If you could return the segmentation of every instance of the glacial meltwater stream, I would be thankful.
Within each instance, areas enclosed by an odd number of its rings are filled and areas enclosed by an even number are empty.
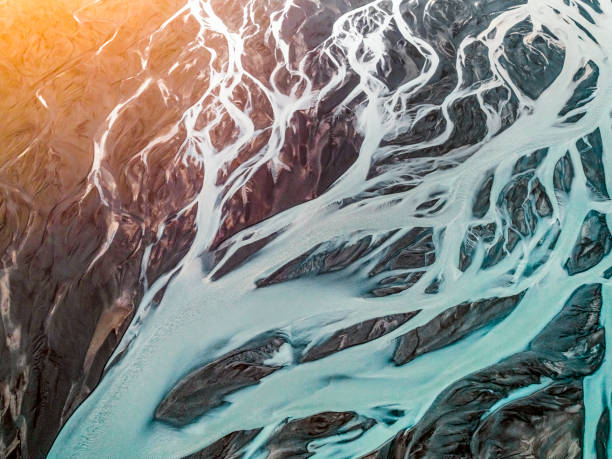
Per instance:
[[[187,0],[141,46],[138,84],[127,87],[93,139],[94,155],[85,193],[97,192],[118,223],[124,210],[115,198],[120,183],[109,171],[108,153],[118,145],[124,120],[153,93],[172,108],[175,88],[203,78],[196,101],[181,109],[179,120],[141,142],[137,157],[143,175],[158,146],[183,133],[170,167],[202,171],[199,190],[172,218],[195,214],[193,241],[174,267],[155,279],[146,271],[167,224],[160,224],[144,252],[140,280],[145,289],[132,322],[107,364],[99,384],[67,421],[52,447],[49,458],[164,458],[190,455],[229,435],[236,449],[199,457],[297,457],[307,450],[317,458],[397,457],[503,457],[523,450],[523,457],[596,457],[597,443],[608,449],[605,415],[612,407],[612,357],[605,343],[612,343],[611,219],[612,159],[612,2],[608,0],[386,0],[374,1],[254,0],[230,2]],[[529,413],[531,446],[522,444],[509,427],[513,412]],[[161,68],[158,50],[181,28],[188,37]],[[323,412],[322,432],[306,436],[304,425]],[[189,76],[177,82],[171,78],[182,72]],[[324,179],[310,181],[313,169]],[[112,37],[98,52],[114,46]]]

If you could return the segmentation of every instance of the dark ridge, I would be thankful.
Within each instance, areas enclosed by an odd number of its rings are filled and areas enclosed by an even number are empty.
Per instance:
[[[243,263],[277,237],[280,233],[275,233],[261,239],[255,241],[240,248],[225,261],[222,266],[220,266],[212,277],[213,280],[217,280],[242,265]],[[232,245],[220,248],[212,254],[206,254],[213,257],[212,266],[207,266],[208,259],[203,259],[203,267],[205,272],[207,272],[212,268],[218,266],[226,252]]]
[[[528,256],[527,265],[524,270],[524,276],[530,276],[548,261],[552,252],[557,244],[561,231],[561,227],[558,219],[547,231],[545,235],[539,240],[534,250],[530,252]],[[541,248],[545,245],[548,245],[543,254]]]
[[[449,116],[454,125],[453,131],[447,140],[440,145],[429,147],[398,157],[398,160],[404,161],[410,158],[440,157],[458,148],[477,144],[484,139],[487,133],[486,116],[476,96],[472,95],[456,100],[450,107],[449,112]]]
[[[603,147],[601,135],[599,128],[598,128],[583,139],[578,140],[576,145],[580,155],[584,172],[587,179],[587,185],[597,198],[605,200],[610,199],[607,188],[605,178],[605,172],[603,162]]]
[[[524,293],[504,298],[493,298],[472,302],[468,302],[449,308],[426,324],[414,329],[398,338],[393,360],[396,365],[404,365],[419,356],[442,348],[461,340],[473,332],[485,326],[501,321],[509,315],[519,303]]]
[[[308,362],[317,360],[323,358],[347,348],[366,343],[379,338],[393,331],[407,322],[421,311],[414,311],[407,313],[399,313],[386,316],[365,321],[335,332],[333,335],[321,343],[314,346],[305,353],[301,360],[303,362]]]
[[[18,249],[14,263],[5,257],[12,251],[3,251],[3,264],[7,270],[11,322],[21,330],[17,350],[8,349],[5,338],[0,343],[0,378],[10,395],[6,402],[14,407],[2,413],[0,435],[0,455],[37,458],[46,456],[62,425],[98,384],[106,364],[125,332],[142,297],[141,267],[146,246],[153,245],[146,274],[151,282],[172,269],[191,244],[195,233],[193,211],[177,217],[177,212],[190,202],[199,189],[202,170],[191,162],[169,168],[170,152],[176,153],[176,139],[172,139],[151,154],[148,179],[134,184],[133,199],[122,201],[124,212],[118,216],[105,206],[96,190],[85,194],[84,179],[77,170],[72,172],[81,182],[76,186],[69,180],[53,184],[64,172],[60,157],[72,157],[74,152],[58,148],[55,158],[46,162],[54,166],[41,169],[34,155],[22,169],[22,174],[37,172],[37,186],[43,186],[46,203],[37,197],[37,208],[34,213],[15,200],[9,207],[18,213],[15,217],[8,211],[9,224],[0,226],[0,244]],[[125,185],[120,178],[125,171],[113,170],[119,188]],[[20,234],[20,222],[27,222],[27,233]],[[156,233],[161,224],[166,225],[160,239]],[[144,202],[149,199],[156,201],[145,209]],[[113,197],[119,201],[126,196],[122,192]],[[145,118],[142,129],[151,128]],[[12,335],[14,330],[3,330],[3,334]],[[114,233],[112,239],[107,241],[109,231]],[[112,132],[108,142],[115,140]],[[127,148],[122,154],[130,156]],[[5,241],[6,234],[14,235]]]
[[[285,423],[274,432],[264,447],[268,452],[268,458],[289,459],[303,459],[313,456],[316,451],[308,446],[314,440],[344,433],[353,432],[356,439],[377,423],[372,419],[357,414],[353,412],[323,412],[306,418],[291,420]]]
[[[608,459],[608,443],[610,435],[610,413],[608,407],[606,406],[603,411],[598,421],[596,433],[595,445],[596,455],[596,459]]]
[[[483,82],[492,78],[493,74],[490,67],[490,62],[488,56],[489,51],[486,45],[480,41],[475,41],[466,47],[465,51],[466,59],[465,63],[463,65],[463,87],[468,88],[472,86],[477,87]]]
[[[564,122],[564,124],[574,124],[576,123],[586,116],[586,112],[582,113],[579,113],[575,115],[568,117]]]
[[[529,173],[524,173],[515,177],[501,192],[497,203],[505,225],[514,230],[523,237],[533,235],[538,221],[537,214],[541,217],[552,215],[552,205],[539,180]]]
[[[605,353],[605,334],[599,322],[602,303],[600,283],[581,286],[574,291],[562,309],[532,341],[527,349],[453,383],[441,393],[418,423],[410,429],[401,431],[395,438],[367,456],[371,459],[406,457],[424,458],[435,457],[473,457],[474,453],[480,451],[487,457],[501,447],[505,455],[520,455],[525,445],[532,445],[545,455],[539,456],[533,451],[533,457],[582,457],[582,431],[580,426],[583,421],[582,378],[596,371],[602,363]],[[520,398],[489,414],[490,409],[517,389],[540,383],[543,377],[552,378],[553,384],[527,397]],[[514,425],[518,429],[506,429],[508,425]],[[558,446],[561,456],[554,455]],[[560,437],[560,441],[548,441]]]
[[[397,90],[402,85],[412,80],[419,75],[425,62],[424,58],[414,46],[403,38],[394,21],[391,21],[391,30],[387,31],[383,40],[387,54],[383,60],[377,65],[377,69],[376,75],[387,87],[391,91]]]
[[[584,32],[586,36],[596,44],[599,45],[599,43],[591,33],[590,31],[577,21],[573,19],[571,19],[573,24],[579,29],[583,32]]]
[[[356,159],[362,140],[355,130],[353,108],[360,100],[353,101],[339,113],[334,112],[360,81],[358,75],[350,71],[336,88],[324,95],[318,106],[294,114],[285,133],[285,140],[279,158],[283,166],[277,169],[271,161],[262,165],[248,183],[230,197],[223,208],[224,220],[212,245],[213,250],[230,237],[243,229],[260,222],[289,208],[315,198],[325,192],[347,169]],[[303,81],[293,74],[302,64],[315,89],[322,89],[338,72],[338,63],[346,60],[338,48],[330,47],[330,56],[314,49],[329,38],[335,20],[344,13],[364,4],[362,0],[334,0],[321,4],[307,0],[297,0],[286,12],[279,31],[289,42],[289,61],[273,74],[281,59],[266,34],[273,13],[283,9],[284,3],[277,1],[255,3],[249,21],[254,33],[245,40],[244,65],[247,71],[266,86],[272,78],[278,88],[287,95]],[[251,100],[251,116],[257,128],[265,130],[271,127],[273,114],[270,105],[261,90],[249,86]],[[244,6],[237,0],[214,0],[214,9],[232,31],[241,28],[234,13]],[[267,137],[263,134],[253,141],[227,168],[221,180],[224,184],[227,174],[249,160],[267,144]],[[220,145],[225,146],[232,140],[230,134],[220,135]],[[416,63],[420,57],[413,56]],[[241,102],[238,107],[247,106]]]
[[[612,236],[607,225],[606,215],[593,210],[587,214],[583,222],[580,232],[571,254],[564,267],[571,276],[588,270],[597,265],[610,251],[612,247]]]
[[[583,448],[584,414],[583,389],[581,380],[572,380],[553,384],[528,396],[509,403],[485,418],[476,430],[470,443],[471,457],[497,457],[501,456],[547,458],[581,459]]]
[[[603,12],[601,8],[599,0],[582,0],[582,4],[583,3],[590,6],[597,14],[603,14]]]
[[[554,172],[553,181],[554,187],[557,192],[561,192],[567,194],[570,192],[573,180],[574,174],[573,166],[568,152],[562,157],[560,158],[555,167]]]
[[[340,117],[330,113],[324,116],[317,114],[316,110],[299,111],[295,113],[285,134],[285,140],[279,159],[285,166],[274,173],[272,163],[263,164],[242,188],[232,195],[223,208],[224,220],[211,246],[215,250],[222,242],[244,229],[292,207],[315,198],[325,192],[333,182],[343,174],[357,158],[362,140],[353,126],[355,115],[347,108]]]
[[[538,178],[534,178],[531,184],[531,196],[535,211],[539,217],[548,217],[552,216],[552,206],[551,202],[542,185]]]
[[[582,16],[589,22],[594,25],[596,24],[594,19],[593,18],[588,12],[587,10],[583,8],[580,4],[576,4],[577,7],[581,16]]]
[[[357,414],[353,412],[323,412],[308,417],[299,419],[287,420],[273,432],[271,436],[261,448],[267,451],[266,457],[280,459],[305,459],[315,454],[309,445],[314,440],[333,436],[345,433],[352,433],[356,439],[377,423],[372,419]],[[240,459],[244,457],[244,448],[261,432],[261,428],[252,430],[233,432],[196,453],[185,457],[184,459]]]
[[[443,281],[443,277],[437,277],[425,290],[426,295],[427,294],[437,294]]]
[[[581,377],[590,374],[598,368],[605,352],[605,341],[604,331],[599,322],[602,303],[601,284],[587,284],[575,290],[565,304],[563,308],[544,329],[534,339],[530,344],[529,349],[537,353],[541,353],[551,359],[556,359],[555,373],[560,377]]]
[[[253,429],[255,430],[241,431],[234,432],[218,440],[210,445],[199,451],[184,457],[183,459],[241,459],[244,455],[244,449],[261,431],[261,429]]]
[[[197,204],[181,215],[168,219],[165,224],[164,230],[159,240],[154,243],[151,249],[147,269],[147,279],[150,285],[154,282],[164,273],[168,272],[182,260],[191,246],[195,237],[195,231],[185,231],[186,228],[196,229],[196,219],[198,206]]]
[[[497,226],[495,222],[482,225],[472,225],[468,228],[460,249],[459,260],[459,264],[458,266],[461,271],[465,271],[472,263],[475,252],[478,244],[482,242],[486,246],[490,246],[495,239]]]
[[[434,263],[436,258],[435,247],[433,241],[433,228],[416,227],[408,231],[400,238],[386,249],[378,262],[369,273],[370,276],[374,276],[386,271],[401,269],[414,269],[423,268]]]
[[[459,44],[468,36],[475,36],[486,28],[494,18],[504,11],[518,5],[524,4],[525,0],[497,0],[481,2],[465,2],[461,0],[444,0],[432,4],[420,0],[417,6],[410,2],[405,8],[419,17],[417,24],[418,29],[422,30],[428,41],[437,47],[442,56],[452,60],[456,55],[456,50]],[[421,5],[428,5],[427,14],[420,10]],[[408,15],[405,19],[410,23],[412,19]]]
[[[490,196],[491,190],[494,180],[494,174],[490,172],[484,181],[480,186],[474,200],[472,207],[472,214],[477,218],[483,218],[489,210],[490,206]]]
[[[539,32],[535,39],[528,46],[524,41],[524,37],[534,32],[534,28],[530,19],[526,19],[510,29],[504,39],[503,43],[505,54],[500,61],[512,79],[524,94],[534,100],[538,99],[542,92],[550,86],[559,75],[563,67],[565,56],[565,50],[554,43],[556,37],[549,32],[543,31]]]
[[[514,176],[508,184],[504,187],[497,200],[497,205],[503,224],[501,235],[494,244],[489,246],[481,268],[485,269],[497,264],[504,258],[506,254],[512,252],[521,238],[533,237],[539,218],[552,216],[552,204],[538,178],[534,176],[533,170],[527,170]],[[471,255],[470,242],[466,237],[465,247],[460,255],[460,266],[467,268],[471,262]],[[525,163],[519,164],[529,164],[534,159],[527,159]],[[524,166],[519,165],[519,169]]]
[[[535,170],[542,162],[545,158],[548,152],[548,148],[543,148],[537,150],[531,154],[524,156],[516,162],[513,168],[512,174],[517,175],[526,172]]]
[[[246,387],[258,384],[260,380],[281,368],[280,366],[264,364],[264,362],[272,357],[287,341],[283,336],[272,334],[264,334],[241,347],[190,373],[179,381],[162,400],[155,412],[155,419],[163,421],[180,427],[190,423],[210,410],[223,405],[225,396],[231,393]]]
[[[514,246],[513,244],[506,245],[506,241],[503,237],[499,237],[496,242],[492,245],[486,250],[486,254],[482,264],[482,268],[485,269],[494,266],[502,260],[507,254],[513,250]],[[509,233],[510,235],[515,236],[514,232],[510,230]],[[513,239],[516,241],[517,238]]]
[[[269,276],[256,282],[257,287],[262,287],[306,276],[311,276],[339,271],[347,267],[365,255],[369,253],[377,247],[393,233],[391,233],[377,240],[371,235],[364,236],[355,243],[351,244],[344,242],[335,243],[331,242],[319,244],[302,255],[291,261],[277,270]]]
[[[446,206],[447,202],[444,197],[440,197],[432,195],[429,200],[422,203],[417,206],[416,211],[422,211],[422,213],[415,214],[417,217],[427,215],[435,215]]]
[[[488,248],[482,266],[485,269],[495,265],[501,261],[506,254],[513,251],[520,239],[530,237],[534,235],[539,218],[552,216],[552,204],[538,178],[534,176],[533,170],[527,170],[514,176],[508,184],[504,187],[499,196],[497,202],[498,211],[501,216],[503,225],[501,235],[495,243]],[[466,247],[465,255],[466,259],[464,263],[469,262],[469,251]],[[527,164],[533,160],[528,158]],[[524,167],[520,164],[519,168]]]
[[[584,106],[587,104],[597,88],[597,85],[599,77],[599,68],[593,61],[589,60],[586,65],[582,67],[574,76],[573,81],[576,82],[583,78],[585,78],[577,86],[567,103],[559,113],[559,116],[564,116],[571,111]]]
[[[415,123],[410,130],[399,135],[391,139],[381,141],[381,146],[396,145],[409,145],[429,141],[437,137],[443,133],[446,127],[447,122],[439,108],[434,108],[425,115],[420,117]]]
[[[372,289],[369,293],[376,297],[382,297],[402,292],[414,286],[423,276],[427,272],[423,271],[415,271],[404,274],[395,275],[384,278],[378,283],[379,287]]]
[[[494,109],[500,116],[501,127],[500,132],[504,131],[508,128],[515,122],[519,115],[519,101],[516,95],[504,86],[498,86],[492,89],[486,90],[483,94],[483,100],[485,104]]]

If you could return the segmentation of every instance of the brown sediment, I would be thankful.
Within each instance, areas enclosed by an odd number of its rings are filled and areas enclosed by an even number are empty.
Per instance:
[[[156,29],[182,6],[176,1],[103,2],[10,0],[0,5],[0,170],[0,244],[2,321],[0,325],[0,378],[3,396],[0,400],[0,457],[45,457],[61,425],[98,382],[104,366],[127,327],[143,294],[141,266],[146,246],[153,245],[147,278],[153,280],[173,267],[193,238],[195,226],[193,211],[177,216],[200,189],[204,169],[195,163],[177,161],[185,134],[179,127],[180,116],[201,90],[188,71],[174,80],[167,78],[166,85],[176,85],[171,106],[158,85],[151,85],[127,108],[119,113],[116,128],[109,130],[100,177],[109,195],[101,195],[90,179],[96,145],[108,126],[109,114],[157,72],[166,72],[172,64],[169,42],[185,43],[196,28],[168,31],[166,36],[152,42],[161,55],[157,62],[152,52],[150,66],[143,73],[139,54]],[[154,145],[144,159],[139,156],[144,146],[165,131],[176,133]],[[155,236],[161,224],[165,229],[160,240]],[[182,237],[172,237],[179,225]]]

